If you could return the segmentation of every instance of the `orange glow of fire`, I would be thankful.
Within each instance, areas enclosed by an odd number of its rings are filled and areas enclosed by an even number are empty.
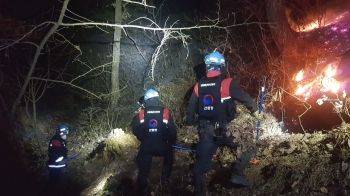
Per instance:
[[[337,93],[340,88],[340,83],[333,78],[335,76],[337,69],[335,68],[337,67],[330,63],[322,73],[321,75],[311,80],[307,81],[303,81],[304,79],[304,71],[300,70],[296,75],[294,79],[295,81],[299,83],[295,92],[295,95],[302,96],[305,101],[311,96],[313,91],[318,90],[322,92],[330,92]]]
[[[331,64],[327,66],[327,68],[324,73],[325,73],[325,76],[331,78],[334,76],[335,76],[336,72],[336,68],[333,68],[335,67]]]
[[[325,24],[322,24],[321,22],[321,26],[318,20],[316,20],[302,27],[304,28],[300,29],[293,29],[300,32],[305,32],[310,31],[317,28],[327,26],[332,24],[342,19],[343,17],[344,19],[345,14],[349,13],[348,12],[344,12],[340,14],[336,14],[339,15],[334,19],[332,20],[334,21],[329,21],[333,19],[327,20]]]
[[[347,12],[345,12],[336,17],[335,21],[336,19],[336,21],[341,19],[344,18],[344,17]]]
[[[321,80],[321,89],[319,89],[323,92],[332,91],[330,92],[336,93],[340,88],[340,83],[333,78],[327,77],[323,77]]]
[[[299,81],[303,80],[304,71],[302,70],[300,70],[295,77],[295,79],[294,80],[298,82]]]
[[[310,92],[312,88],[312,87],[317,81],[318,80],[313,80],[315,81],[312,81],[303,86],[299,84],[297,89],[295,93],[297,95],[301,95],[305,94],[304,95],[312,93]]]
[[[319,27],[319,25],[318,21],[315,21],[307,25],[302,29],[299,31],[304,32],[309,31]]]
[[[333,23],[328,23],[323,25],[319,25],[319,22],[317,21],[316,21],[309,23],[310,24],[304,26],[303,29],[300,29],[299,32],[307,32],[320,27],[322,26],[323,27],[331,25]]]

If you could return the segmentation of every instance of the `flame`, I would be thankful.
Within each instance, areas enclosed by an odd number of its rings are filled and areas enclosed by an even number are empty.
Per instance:
[[[323,77],[321,80],[321,87],[323,88],[319,89],[323,92],[332,91],[330,92],[336,93],[340,88],[340,83],[333,78],[327,77]]]
[[[317,28],[328,26],[340,21],[340,20],[344,18],[347,13],[348,15],[348,11],[346,11],[344,12],[338,14],[337,13],[335,18],[331,17],[332,18],[327,18],[325,19],[329,19],[323,23],[325,24],[320,23],[318,19],[315,20],[311,22],[310,23],[296,29],[297,28],[293,27],[292,26],[293,30],[300,32],[305,32],[310,31]],[[336,29],[331,29],[334,30],[338,30]]]
[[[306,88],[304,86],[298,85],[298,87],[295,93],[296,95],[300,95],[305,92]]]
[[[302,85],[298,84],[298,87],[295,93],[297,95],[310,95],[312,90],[313,85],[317,82],[317,80],[313,80],[315,81],[312,81],[304,85]]]
[[[315,22],[312,22],[306,25],[301,29],[300,28],[299,32],[303,32],[310,31],[314,29],[319,28],[320,26],[318,21],[313,21]],[[327,26],[326,24],[325,26]]]
[[[320,76],[313,77],[313,79],[309,79],[305,78],[304,70],[300,70],[296,75],[294,79],[298,83],[297,88],[294,94],[303,98],[305,101],[312,96],[313,92],[319,91],[324,92],[331,92],[336,93],[339,91],[340,87],[340,83],[336,80],[335,81],[334,77],[337,71],[337,67],[333,64],[329,64],[325,69]]]
[[[294,80],[298,82],[299,81],[303,80],[304,71],[302,70],[300,70],[295,77],[295,79]]]
[[[327,67],[327,69],[325,71],[325,76],[331,78],[334,76],[335,76],[336,72],[336,68],[333,68],[335,67],[331,64],[330,63]]]

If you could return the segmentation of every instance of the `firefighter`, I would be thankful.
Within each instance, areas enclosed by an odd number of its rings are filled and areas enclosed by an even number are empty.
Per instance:
[[[138,178],[138,188],[137,195],[143,195],[147,186],[147,180],[149,176],[151,168],[153,156],[160,157],[164,157],[161,178],[162,187],[169,188],[169,178],[172,171],[174,158],[174,151],[172,146],[176,144],[177,132],[172,116],[170,114],[168,109],[160,106],[159,99],[159,93],[153,89],[146,90],[144,97],[145,105],[135,117],[132,123],[132,131],[133,133],[141,143],[139,151],[136,160],[139,169]]]
[[[54,136],[50,141],[48,149],[48,153],[49,161],[48,159],[49,177],[49,183],[52,185],[59,183],[60,178],[62,169],[66,168],[67,152],[66,143],[67,135],[69,134],[69,130],[67,126],[65,125],[59,125]]]
[[[186,114],[186,125],[189,138],[199,134],[199,141],[196,148],[196,159],[193,171],[194,173],[194,189],[195,195],[205,195],[205,185],[204,176],[211,168],[211,161],[213,156],[216,152],[218,147],[222,146],[226,146],[232,149],[243,149],[240,157],[237,157],[230,180],[233,183],[245,186],[252,186],[252,183],[248,182],[243,176],[243,172],[250,161],[254,151],[251,149],[244,147],[245,144],[239,142],[241,134],[236,133],[232,130],[228,130],[228,127],[232,127],[232,122],[236,113],[236,106],[234,100],[243,104],[251,113],[255,117],[260,120],[262,116],[258,111],[257,106],[249,95],[231,78],[226,78],[221,75],[221,68],[225,66],[225,59],[219,52],[215,51],[207,55],[204,59],[206,66],[206,77],[196,83],[190,99]],[[198,114],[198,120],[199,124],[195,128],[195,114]]]

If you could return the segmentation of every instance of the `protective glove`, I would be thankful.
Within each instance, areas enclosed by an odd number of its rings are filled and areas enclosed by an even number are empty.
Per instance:
[[[252,112],[252,116],[256,118],[258,120],[262,120],[263,116],[263,115],[261,112],[260,115],[258,110],[256,111],[253,113]]]

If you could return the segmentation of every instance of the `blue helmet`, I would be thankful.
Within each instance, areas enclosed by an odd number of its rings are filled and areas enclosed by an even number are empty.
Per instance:
[[[159,98],[159,93],[154,89],[149,89],[149,91],[148,89],[144,95],[144,100],[146,101],[152,98]]]
[[[222,54],[216,51],[209,54],[204,57],[204,61],[206,65],[207,72],[214,70],[220,71],[220,67],[226,66],[225,65],[225,60]]]
[[[58,133],[62,136],[63,135],[68,135],[69,134],[69,130],[67,126],[65,125],[59,125],[56,131]]]
[[[216,51],[217,52],[213,52],[205,56],[204,59],[206,65],[223,66],[225,66],[225,60],[222,54]]]

